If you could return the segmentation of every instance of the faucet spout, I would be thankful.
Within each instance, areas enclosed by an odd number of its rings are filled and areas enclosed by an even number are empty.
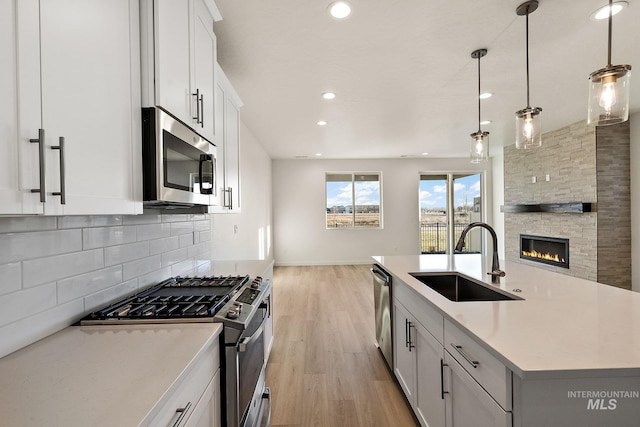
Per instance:
[[[491,282],[495,284],[500,283],[500,277],[504,277],[506,273],[500,269],[498,255],[498,250],[497,235],[494,229],[489,225],[483,222],[472,222],[464,228],[453,252],[461,252],[465,245],[466,234],[472,229],[477,227],[481,227],[487,230],[490,234],[492,238],[492,244],[493,248],[491,272],[487,273],[492,276]]]

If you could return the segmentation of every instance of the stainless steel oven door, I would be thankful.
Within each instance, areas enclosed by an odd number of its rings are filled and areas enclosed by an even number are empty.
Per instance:
[[[262,412],[262,403],[265,392],[264,339],[264,329],[267,316],[267,304],[262,304],[245,330],[240,337],[236,344],[226,344],[227,365],[226,370],[227,386],[227,427],[253,427],[259,425]]]

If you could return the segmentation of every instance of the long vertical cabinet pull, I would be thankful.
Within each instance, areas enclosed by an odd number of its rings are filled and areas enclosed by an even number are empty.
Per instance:
[[[31,189],[31,193],[40,193],[40,202],[46,202],[45,178],[45,158],[44,153],[45,133],[44,129],[38,129],[38,139],[29,139],[30,143],[39,143],[39,174],[40,188],[36,189]]]
[[[204,103],[203,98],[204,100],[204,94],[201,94],[199,99],[200,107],[200,113],[201,117],[200,122],[201,128],[204,128]]]
[[[413,322],[408,322],[408,328],[409,338],[408,336],[409,346],[408,346],[410,353],[412,348],[415,348],[415,345],[412,340],[411,333],[411,328],[415,328],[415,326],[411,323]]]
[[[51,150],[59,150],[60,162],[60,192],[53,192],[52,195],[59,196],[61,197],[60,203],[64,205],[66,202],[66,183],[65,176],[66,178],[65,165],[65,156],[64,152],[65,148],[65,137],[59,137],[59,146],[51,146]]]
[[[224,190],[224,196],[223,207],[227,208],[232,209],[233,204],[232,201],[232,189],[233,188],[229,187],[228,188]],[[227,205],[227,199],[226,195],[228,194],[229,196],[228,198],[229,202]]]
[[[441,386],[441,399],[444,400],[445,398],[445,394],[448,394],[449,392],[444,390],[444,367],[449,365],[444,363],[444,361],[441,357],[440,362],[440,366]]]
[[[405,347],[408,348],[410,343],[409,336],[409,323],[408,319],[405,319]]]
[[[196,89],[196,93],[192,93],[192,96],[194,96],[196,100],[196,116],[192,117],[196,122],[196,124],[200,124],[200,94],[199,89]]]

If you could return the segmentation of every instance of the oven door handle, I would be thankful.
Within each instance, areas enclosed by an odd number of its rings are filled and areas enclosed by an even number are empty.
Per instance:
[[[262,400],[267,399],[268,406],[267,407],[267,414],[265,422],[264,427],[270,427],[271,417],[271,405],[272,407],[271,391],[269,387],[265,387],[264,391],[262,395]]]
[[[251,336],[242,338],[238,344],[238,352],[244,352],[247,350],[247,346],[251,344],[253,341],[257,340],[260,335],[264,333],[264,327],[266,320],[266,316],[264,316],[261,324]]]

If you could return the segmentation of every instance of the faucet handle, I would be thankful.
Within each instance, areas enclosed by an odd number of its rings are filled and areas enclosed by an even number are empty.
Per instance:
[[[487,275],[490,275],[494,277],[505,277],[506,273],[504,271],[497,269],[490,272],[488,272]]]

